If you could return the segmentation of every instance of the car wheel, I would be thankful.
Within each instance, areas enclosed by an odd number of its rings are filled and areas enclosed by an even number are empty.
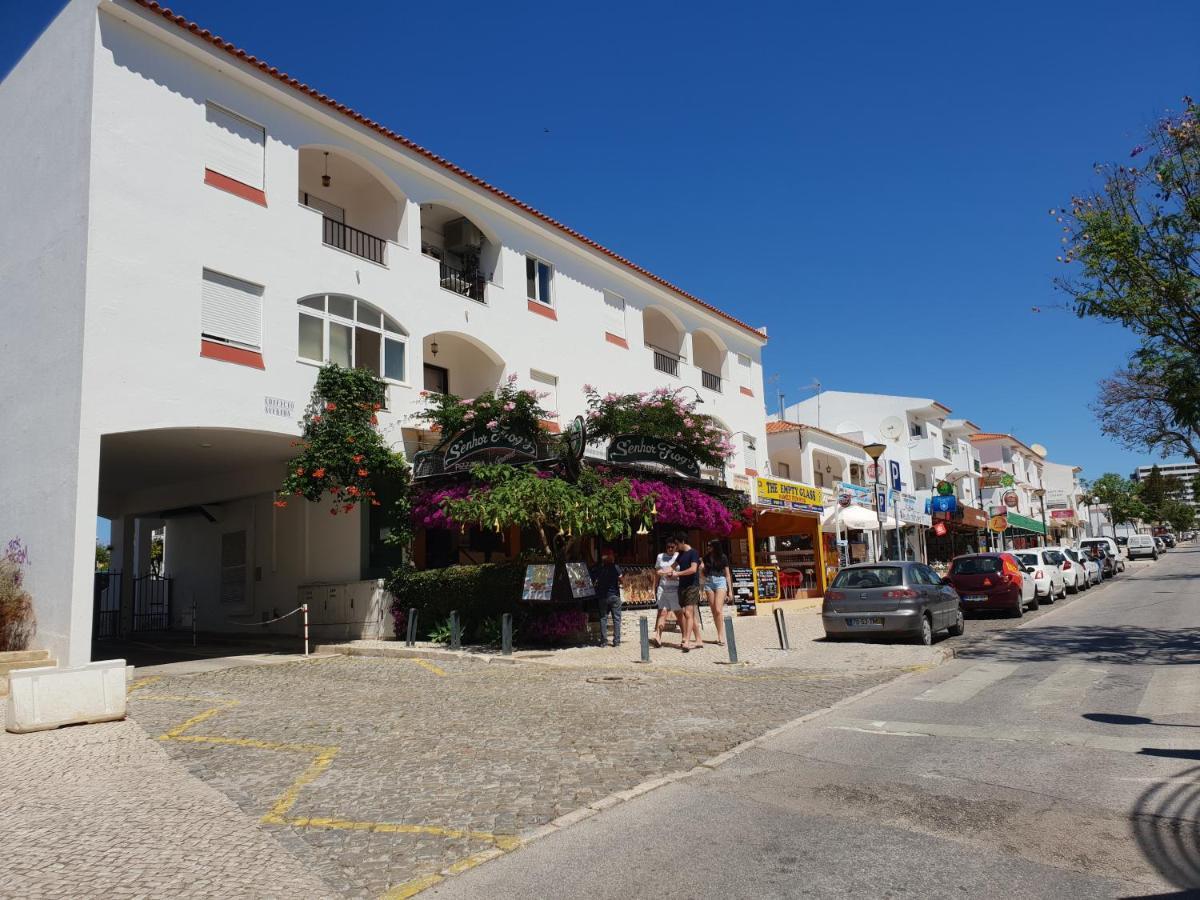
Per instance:
[[[1024,604],[1019,594],[1018,593],[1017,601],[1014,609],[1010,610],[1010,617],[1017,618],[1022,618],[1024,614],[1025,608]]]
[[[947,631],[949,636],[955,637],[963,635],[965,630],[965,620],[962,611],[957,611],[955,623],[950,626]]]
[[[1040,607],[1040,600],[1035,591],[1032,599],[1028,607],[1030,611],[1037,611]]]
[[[1077,581],[1076,583],[1065,587],[1065,594],[1077,594],[1080,589]]]
[[[915,638],[916,643],[920,645],[929,646],[933,644],[933,631],[931,619],[927,615],[923,615],[921,619],[921,627],[919,632]]]
[[[1052,604],[1056,601],[1057,597],[1055,593],[1052,584],[1050,590],[1050,591],[1044,599],[1044,602],[1048,604]]]

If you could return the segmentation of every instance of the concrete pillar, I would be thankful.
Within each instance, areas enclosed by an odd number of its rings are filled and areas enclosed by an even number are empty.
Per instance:
[[[120,634],[126,634],[130,632],[132,625],[133,597],[133,581],[135,574],[136,521],[131,515],[111,520],[112,560],[112,570],[121,573]]]

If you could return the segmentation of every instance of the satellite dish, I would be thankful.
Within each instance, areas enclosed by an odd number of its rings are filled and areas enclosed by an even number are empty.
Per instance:
[[[901,419],[895,416],[884,418],[880,425],[880,433],[883,438],[890,440],[897,440],[902,435],[904,424]]]
[[[1035,454],[1042,458],[1046,458],[1048,451],[1043,445],[1036,443],[1030,446],[1030,448]]]

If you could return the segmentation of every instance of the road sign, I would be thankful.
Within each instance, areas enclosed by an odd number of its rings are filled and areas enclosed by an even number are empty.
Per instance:
[[[1008,521],[1006,516],[1002,515],[995,515],[990,518],[989,523],[990,530],[997,533],[1003,533],[1008,527]]]
[[[898,491],[902,491],[901,472],[899,461],[894,460],[889,460],[889,471],[892,490]]]

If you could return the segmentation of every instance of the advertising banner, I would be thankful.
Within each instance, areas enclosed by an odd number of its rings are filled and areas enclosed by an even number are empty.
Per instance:
[[[908,524],[928,526],[932,524],[932,517],[924,511],[924,502],[914,494],[892,491],[891,503],[901,523]]]
[[[839,481],[835,486],[834,491],[839,500],[839,504],[843,506],[858,506],[875,512],[876,506],[873,500],[873,488]],[[842,502],[844,500],[849,502]]]
[[[759,476],[755,478],[756,505],[787,510],[807,512],[821,514],[824,510],[822,489],[806,484],[779,478]]]

